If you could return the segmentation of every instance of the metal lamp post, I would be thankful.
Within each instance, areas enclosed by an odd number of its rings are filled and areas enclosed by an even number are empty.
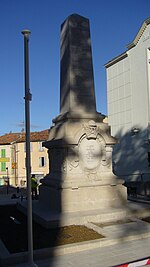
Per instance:
[[[24,58],[25,78],[25,98],[24,96],[25,102],[25,116],[26,136],[26,165],[27,185],[27,208],[28,228],[28,266],[38,266],[34,263],[33,258],[33,238],[32,219],[32,206],[31,187],[31,166],[30,161],[31,163],[30,154],[30,101],[32,100],[32,96],[30,92],[29,85],[29,54],[28,50],[29,36],[31,32],[28,30],[23,30],[22,33],[24,36]]]
[[[16,150],[16,141],[14,141],[10,143],[12,145],[11,149],[12,149],[13,160],[13,164],[12,169],[14,169],[14,173],[15,185],[17,186],[18,185],[17,172],[17,158],[16,154],[20,151]]]
[[[8,195],[9,182],[8,169],[8,167],[6,167],[7,175],[7,193]]]
[[[15,170],[15,184],[17,187],[17,162],[16,157],[17,159],[16,155],[17,151],[16,150],[16,143],[14,146],[14,161],[15,165],[14,168],[15,166],[14,172]]]

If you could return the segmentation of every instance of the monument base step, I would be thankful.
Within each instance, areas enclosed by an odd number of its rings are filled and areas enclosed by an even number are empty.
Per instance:
[[[46,228],[52,228],[65,226],[72,225],[84,225],[91,222],[94,223],[103,223],[110,222],[127,219],[138,218],[143,218],[149,216],[150,216],[150,206],[146,204],[140,203],[134,203],[130,201],[128,201],[126,206],[119,208],[109,208],[92,210],[79,212],[67,212],[56,214],[57,213],[52,213],[47,209],[40,205],[39,201],[33,201],[33,218],[36,222],[40,224]],[[18,204],[18,209],[24,213],[26,214],[27,212],[27,202],[25,201],[23,202]]]

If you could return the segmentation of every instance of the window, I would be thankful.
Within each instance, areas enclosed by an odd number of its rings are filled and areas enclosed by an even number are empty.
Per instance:
[[[1,162],[1,171],[6,171],[6,162]],[[5,158],[6,156],[6,150],[5,149],[1,149],[1,158]]]
[[[4,158],[6,157],[6,150],[5,149],[1,149],[1,157]]]
[[[1,171],[6,171],[6,162],[1,162]]]
[[[39,160],[39,167],[44,167],[46,164],[46,158],[44,157],[40,157]]]
[[[39,151],[41,152],[44,151],[44,147],[42,147],[42,142],[40,142],[38,143],[39,147]]]

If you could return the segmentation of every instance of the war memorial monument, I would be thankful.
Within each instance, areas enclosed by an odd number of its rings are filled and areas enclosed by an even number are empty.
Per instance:
[[[107,123],[103,123],[104,115],[96,111],[96,105],[93,70],[89,20],[77,14],[73,14],[67,18],[61,26],[61,40],[60,78],[60,113],[53,121],[53,125],[50,127],[48,140],[43,145],[48,148],[49,160],[49,173],[41,180],[39,204],[47,209],[50,214],[58,216],[70,214],[70,218],[74,214],[89,214],[93,212],[99,214],[99,212],[108,208],[121,206],[125,204],[127,199],[126,190],[121,179],[115,176],[112,171],[112,150],[116,141],[110,134],[110,129]]]

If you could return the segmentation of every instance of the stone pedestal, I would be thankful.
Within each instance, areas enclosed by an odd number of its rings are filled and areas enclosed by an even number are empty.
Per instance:
[[[112,148],[115,143],[115,139],[110,136],[108,125],[99,121],[103,119],[102,115],[97,114],[95,120],[78,118],[64,120],[56,120],[56,126],[51,127],[48,141],[43,144],[49,149],[50,167],[50,173],[42,181],[42,185],[40,188],[40,202],[51,209],[52,212],[73,212],[97,209],[109,207],[121,206],[126,200],[126,188],[122,185],[123,181],[117,177],[112,172]]]
[[[92,211],[102,209],[109,207],[116,207],[122,205],[126,200],[126,188],[122,185],[123,181],[121,180],[112,173],[112,148],[116,141],[110,134],[109,126],[103,122],[104,116],[96,111],[96,105],[94,84],[91,43],[90,37],[89,20],[76,14],[73,14],[67,18],[61,27],[61,62],[60,85],[60,114],[57,118],[53,120],[53,125],[50,129],[48,141],[43,144],[48,149],[50,166],[49,174],[41,181],[39,202],[49,213],[57,215],[71,213],[85,212],[88,214]]]

